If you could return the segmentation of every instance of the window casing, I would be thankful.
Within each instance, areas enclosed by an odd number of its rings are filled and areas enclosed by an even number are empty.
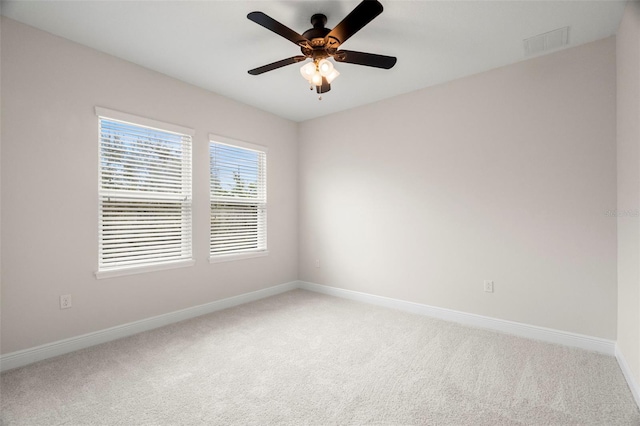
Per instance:
[[[101,278],[173,267],[193,265],[192,250],[192,130],[177,126],[102,108],[95,108],[99,121],[99,261],[97,277]]]
[[[267,253],[267,224],[266,147],[233,140],[210,134],[210,258],[212,262],[264,255]]]

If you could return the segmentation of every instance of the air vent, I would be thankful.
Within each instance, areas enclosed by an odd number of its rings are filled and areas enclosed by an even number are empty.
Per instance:
[[[536,55],[558,49],[569,44],[569,27],[564,27],[528,38],[523,41],[524,46],[525,56],[529,56]]]

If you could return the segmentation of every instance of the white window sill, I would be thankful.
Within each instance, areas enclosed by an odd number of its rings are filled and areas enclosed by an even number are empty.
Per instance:
[[[179,268],[194,266],[196,260],[181,260],[177,261],[153,265],[137,266],[97,271],[95,273],[96,279],[100,279],[116,277],[136,274],[156,271]]]
[[[208,259],[210,263],[216,263],[254,258],[267,256],[270,253],[267,251],[261,251],[257,252],[238,253],[212,256]]]

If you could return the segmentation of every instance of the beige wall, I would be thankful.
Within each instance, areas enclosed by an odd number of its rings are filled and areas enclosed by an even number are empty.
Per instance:
[[[299,170],[299,275],[301,280],[614,340],[616,335],[616,219],[605,214],[616,207],[616,103],[615,38],[610,38],[362,107],[300,124]],[[483,279],[495,281],[494,294],[483,293]]]
[[[296,124],[96,51],[3,18],[2,25],[2,235],[2,352],[7,353],[295,280],[297,276]],[[194,255],[197,264],[192,267],[99,280],[92,275],[97,268],[98,222],[98,150],[96,105],[185,126],[195,129],[193,156],[194,181]],[[208,262],[209,209],[208,202],[208,132],[268,146],[269,256],[241,261],[212,264]],[[69,293],[73,295],[73,308],[64,311],[59,309],[59,296]]]
[[[618,310],[617,344],[627,363],[635,376],[636,382],[640,384],[640,218],[636,215],[640,208],[640,1],[628,2],[617,36],[617,96],[618,208]]]

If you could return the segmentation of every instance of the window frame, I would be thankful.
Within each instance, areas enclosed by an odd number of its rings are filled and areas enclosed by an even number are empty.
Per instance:
[[[209,230],[209,263],[215,263],[247,259],[266,256],[269,254],[268,245],[268,186],[267,182],[268,162],[268,148],[265,146],[239,140],[211,133],[209,133],[209,211],[210,215],[209,220],[210,225]],[[258,171],[261,177],[263,187],[257,190],[263,192],[264,198],[259,200],[249,199],[245,202],[233,201],[242,204],[259,204],[258,208],[263,210],[257,213],[263,215],[262,220],[257,221],[258,227],[263,227],[257,231],[257,238],[260,239],[261,232],[263,236],[263,247],[259,248],[218,254],[212,254],[212,244],[213,230],[211,225],[212,221],[212,204],[216,201],[225,201],[223,197],[214,198],[211,184],[212,182],[211,164],[212,160],[211,156],[212,144],[219,144],[251,151],[255,151],[262,154],[259,166],[264,169]]]
[[[99,279],[192,266],[195,262],[193,254],[193,138],[195,131],[189,128],[127,113],[96,106],[95,111],[98,121],[98,242],[99,246],[98,255],[98,267],[94,276]],[[109,199],[109,190],[103,188],[103,171],[102,132],[103,121],[118,122],[144,129],[179,135],[183,138],[183,145],[180,149],[184,150],[184,137],[188,139],[187,151],[182,151],[184,157],[180,160],[182,183],[187,183],[187,188],[181,188],[180,199],[184,194],[185,200],[180,202],[181,209],[187,208],[188,212],[180,216],[187,219],[186,232],[184,231],[185,224],[181,225],[181,246],[188,248],[180,254],[187,257],[158,261],[144,262],[127,265],[104,266],[102,249],[103,245],[103,225],[105,217],[103,213],[103,202],[105,198]],[[153,200],[161,202],[176,202],[175,195],[163,195],[159,192],[154,194]],[[136,191],[132,189],[125,197],[133,202],[150,199],[146,197],[136,197],[136,192],[144,196],[144,191]],[[129,189],[124,189],[120,192],[127,193]]]

